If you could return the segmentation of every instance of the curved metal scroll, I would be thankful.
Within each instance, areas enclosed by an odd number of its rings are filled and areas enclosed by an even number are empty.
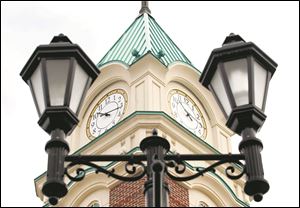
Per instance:
[[[200,176],[203,176],[203,174],[210,171],[215,172],[215,167],[216,167],[225,163],[235,163],[242,167],[242,170],[240,174],[234,175],[232,174],[234,173],[236,168],[232,165],[228,166],[225,170],[226,176],[231,179],[236,180],[242,177],[246,171],[245,168],[244,164],[242,163],[238,160],[235,161],[221,160],[203,169],[201,168],[196,168],[197,173],[194,174],[189,176],[181,177],[175,176],[168,171],[168,168],[174,168],[177,174],[181,174],[185,172],[186,166],[183,161],[179,160],[173,161],[175,160],[166,163],[166,172],[169,177],[174,180],[179,181],[186,181],[194,179]]]
[[[236,168],[235,167],[231,165],[226,168],[225,171],[227,177],[233,180],[236,180],[242,177],[246,172],[246,168],[244,164],[239,161],[235,161],[237,162],[233,162],[235,163],[242,167],[242,170],[240,174],[234,175],[232,174],[234,173]],[[229,169],[232,172],[230,173],[229,174]]]
[[[142,178],[146,175],[146,166],[141,162],[132,162],[130,161],[125,164],[125,169],[127,173],[132,175],[137,173],[137,166],[143,167],[142,168],[142,172],[140,172],[136,175],[131,177],[127,177],[119,175],[114,173],[115,171],[114,169],[110,170],[111,171],[107,170],[101,166],[100,166],[88,161],[82,161],[78,162],[73,162],[69,163],[65,169],[65,173],[68,178],[73,181],[79,181],[83,180],[85,176],[85,172],[83,168],[78,168],[76,171],[76,176],[71,176],[68,171],[74,166],[77,165],[85,165],[94,168],[96,174],[100,172],[105,174],[116,179],[124,181],[134,181],[138,180]]]

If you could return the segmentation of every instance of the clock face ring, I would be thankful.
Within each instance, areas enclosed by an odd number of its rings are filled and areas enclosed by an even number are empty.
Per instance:
[[[179,123],[195,135],[204,139],[206,138],[207,130],[205,121],[203,116],[198,105],[197,106],[196,102],[185,93],[179,90],[171,90],[169,96],[169,103],[171,111],[172,114],[176,121]]]
[[[87,133],[88,138],[92,139],[97,137],[105,132],[109,129],[111,128],[119,122],[125,112],[127,105],[128,100],[127,95],[125,91],[121,89],[117,89],[108,93],[101,98],[94,107],[88,119],[86,130],[86,135]]]

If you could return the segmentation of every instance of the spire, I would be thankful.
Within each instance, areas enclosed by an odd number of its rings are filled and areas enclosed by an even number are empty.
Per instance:
[[[139,12],[139,14],[143,14],[146,13],[151,14],[151,12],[148,6],[148,1],[142,1],[141,4],[141,8]]]
[[[150,12],[147,1],[142,1],[142,7],[139,15],[129,27],[112,47],[106,54],[99,62],[97,66],[100,67],[108,63],[116,61],[125,64],[129,66],[136,62],[149,52],[163,64],[167,66],[175,62],[182,62],[194,67],[188,59],[158,24],[153,17],[149,14]]]

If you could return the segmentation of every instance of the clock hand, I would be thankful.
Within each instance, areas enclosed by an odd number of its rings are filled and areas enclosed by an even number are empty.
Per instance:
[[[100,114],[100,118],[101,117],[107,114],[99,112],[98,113],[97,111],[97,115]]]
[[[114,111],[120,108],[121,107],[118,107],[114,109],[104,113],[106,115],[104,116],[109,116],[110,114],[109,113]]]
[[[186,110],[181,102],[180,103],[184,110],[187,114],[186,116],[188,116],[192,122],[192,118],[191,120],[192,117],[196,122],[198,122],[200,125],[202,129],[202,124],[197,120],[199,119],[197,119],[193,116],[191,115],[193,114],[191,114]]]
[[[187,117],[189,113],[188,112],[184,107],[182,103],[179,101],[179,102],[184,110],[187,114]]]
[[[182,103],[180,101],[180,103],[184,110],[187,114],[186,116],[188,116],[192,122],[192,120],[190,114],[184,107]]]
[[[190,115],[194,120],[200,124],[201,128],[203,127],[202,124],[197,120],[199,119],[197,119],[193,116],[190,114]]]

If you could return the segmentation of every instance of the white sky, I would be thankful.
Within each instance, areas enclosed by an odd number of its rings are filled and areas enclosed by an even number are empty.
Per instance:
[[[226,36],[231,32],[241,35],[245,40],[254,42],[272,58],[277,62],[279,66],[271,81],[269,91],[266,109],[267,120],[257,136],[264,142],[263,158],[265,177],[270,182],[270,190],[264,197],[263,201],[259,203],[252,202],[250,206],[299,206],[299,2],[186,2],[149,2],[152,15],[177,45],[198,69],[202,70],[211,52],[214,48],[220,47]],[[42,206],[41,201],[35,196],[34,179],[46,170],[47,162],[47,155],[43,149],[50,137],[37,125],[38,117],[29,88],[19,75],[21,70],[36,47],[41,44],[48,44],[54,35],[64,33],[75,43],[79,44],[92,60],[97,63],[139,14],[140,2],[7,2],[1,1],[1,206]],[[235,136],[236,143],[240,142],[240,137]]]

